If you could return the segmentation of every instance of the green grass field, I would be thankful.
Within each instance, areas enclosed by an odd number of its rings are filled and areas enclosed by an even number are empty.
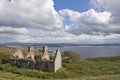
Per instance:
[[[50,78],[52,79],[48,78],[50,79],[45,79],[30,77],[24,76],[17,74],[12,73],[4,71],[1,71],[0,69],[0,78],[6,79],[17,80],[96,80],[105,79],[103,80],[108,79],[106,80],[111,79],[118,79],[119,78],[120,80],[120,74],[114,75],[108,75],[94,76],[85,76],[73,78],[62,79],[58,79]]]

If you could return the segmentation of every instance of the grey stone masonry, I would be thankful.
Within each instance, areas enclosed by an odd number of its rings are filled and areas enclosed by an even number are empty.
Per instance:
[[[21,50],[19,49],[13,54],[11,55],[10,60],[10,64],[13,65],[20,67],[27,68],[39,69],[45,71],[51,72],[55,72],[62,67],[62,59],[61,61],[62,57],[61,59],[61,54],[59,50],[55,50],[57,51],[53,54],[55,55],[50,55],[49,51],[47,46],[43,46],[43,48],[41,52],[38,52],[41,54],[37,56],[37,59],[35,59],[34,47],[30,46],[29,48],[28,46],[28,52],[27,56],[24,56]],[[50,58],[51,57],[53,58]]]

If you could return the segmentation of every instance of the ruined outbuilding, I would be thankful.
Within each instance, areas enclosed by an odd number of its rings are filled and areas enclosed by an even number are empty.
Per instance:
[[[50,53],[47,46],[43,46],[43,48],[39,53],[39,55],[35,56],[34,49],[31,45],[29,48],[28,46],[28,51],[27,55],[23,55],[22,51],[19,49],[13,54],[11,55],[10,60],[10,64],[13,65],[20,67],[27,68],[39,69],[44,71],[55,72],[62,67],[61,59],[61,55],[59,50],[56,50],[54,54],[55,55],[50,55]]]

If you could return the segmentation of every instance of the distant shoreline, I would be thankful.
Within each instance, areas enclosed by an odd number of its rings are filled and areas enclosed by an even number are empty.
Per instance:
[[[74,46],[120,46],[120,43],[113,43],[99,44],[83,44],[69,43],[20,43],[14,42],[16,43],[12,42],[14,43],[4,43],[2,44],[1,42],[0,46],[11,46],[15,47],[13,46],[17,47],[21,47],[34,46],[42,46],[46,45],[50,47],[61,47]]]

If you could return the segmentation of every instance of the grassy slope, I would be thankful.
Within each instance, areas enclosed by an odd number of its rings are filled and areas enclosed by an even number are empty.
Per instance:
[[[59,72],[54,73],[44,72],[36,70],[27,69],[12,67],[9,65],[5,66],[7,65],[2,66],[3,68],[4,69],[0,71],[0,77],[5,78],[10,78],[16,80],[29,80],[30,77],[33,80],[37,80],[38,78],[41,79],[62,79],[69,80],[73,79],[77,80],[75,79],[82,80],[97,80],[103,78],[101,79],[112,78],[119,78],[120,80],[120,62],[119,64],[120,56],[118,60],[118,55],[117,57],[103,58],[97,58],[99,59],[95,58],[86,60],[82,60],[71,62],[70,63],[66,61],[63,62],[63,68],[58,71]],[[108,60],[103,60],[103,59],[107,59]],[[112,61],[109,60],[113,59],[112,60]]]
[[[27,69],[25,69],[13,67],[9,65],[4,64],[0,65],[0,78],[8,78],[16,80],[38,80],[38,78],[41,79],[53,79],[51,80],[56,79],[64,79],[71,80],[75,79],[76,80],[76,79],[81,80],[94,80],[108,78],[119,78],[120,80],[120,56],[117,56],[113,57],[104,57],[94,58],[83,60],[76,61],[70,62],[67,60],[63,60],[63,68],[61,68],[58,72],[54,73],[42,72],[42,71]],[[11,47],[10,49],[12,49]],[[8,51],[10,50],[6,50]],[[5,52],[7,53],[9,52]]]
[[[8,79],[17,80],[42,80],[42,79],[29,77],[24,76],[12,73],[4,71],[0,71],[0,78]],[[62,79],[63,80],[93,80],[104,79],[108,79],[106,80],[111,79],[116,79],[120,78],[120,74],[116,74],[118,75],[108,75],[94,76],[90,76],[78,77],[74,78]],[[61,80],[59,79],[43,79],[45,80]],[[7,76],[6,77],[6,75],[7,75]]]
[[[40,80],[38,78],[34,78],[23,76],[16,74],[4,71],[0,71],[0,78],[10,79],[15,80]]]
[[[8,46],[0,46],[0,53],[11,54],[13,54],[18,48]],[[24,54],[26,55],[28,52],[28,48],[20,48],[18,49],[22,49],[21,50],[23,53]],[[36,49],[34,49],[34,52],[38,54],[40,52]]]
[[[13,54],[11,53],[15,52],[16,48],[11,47],[7,46],[0,46],[0,53]]]

